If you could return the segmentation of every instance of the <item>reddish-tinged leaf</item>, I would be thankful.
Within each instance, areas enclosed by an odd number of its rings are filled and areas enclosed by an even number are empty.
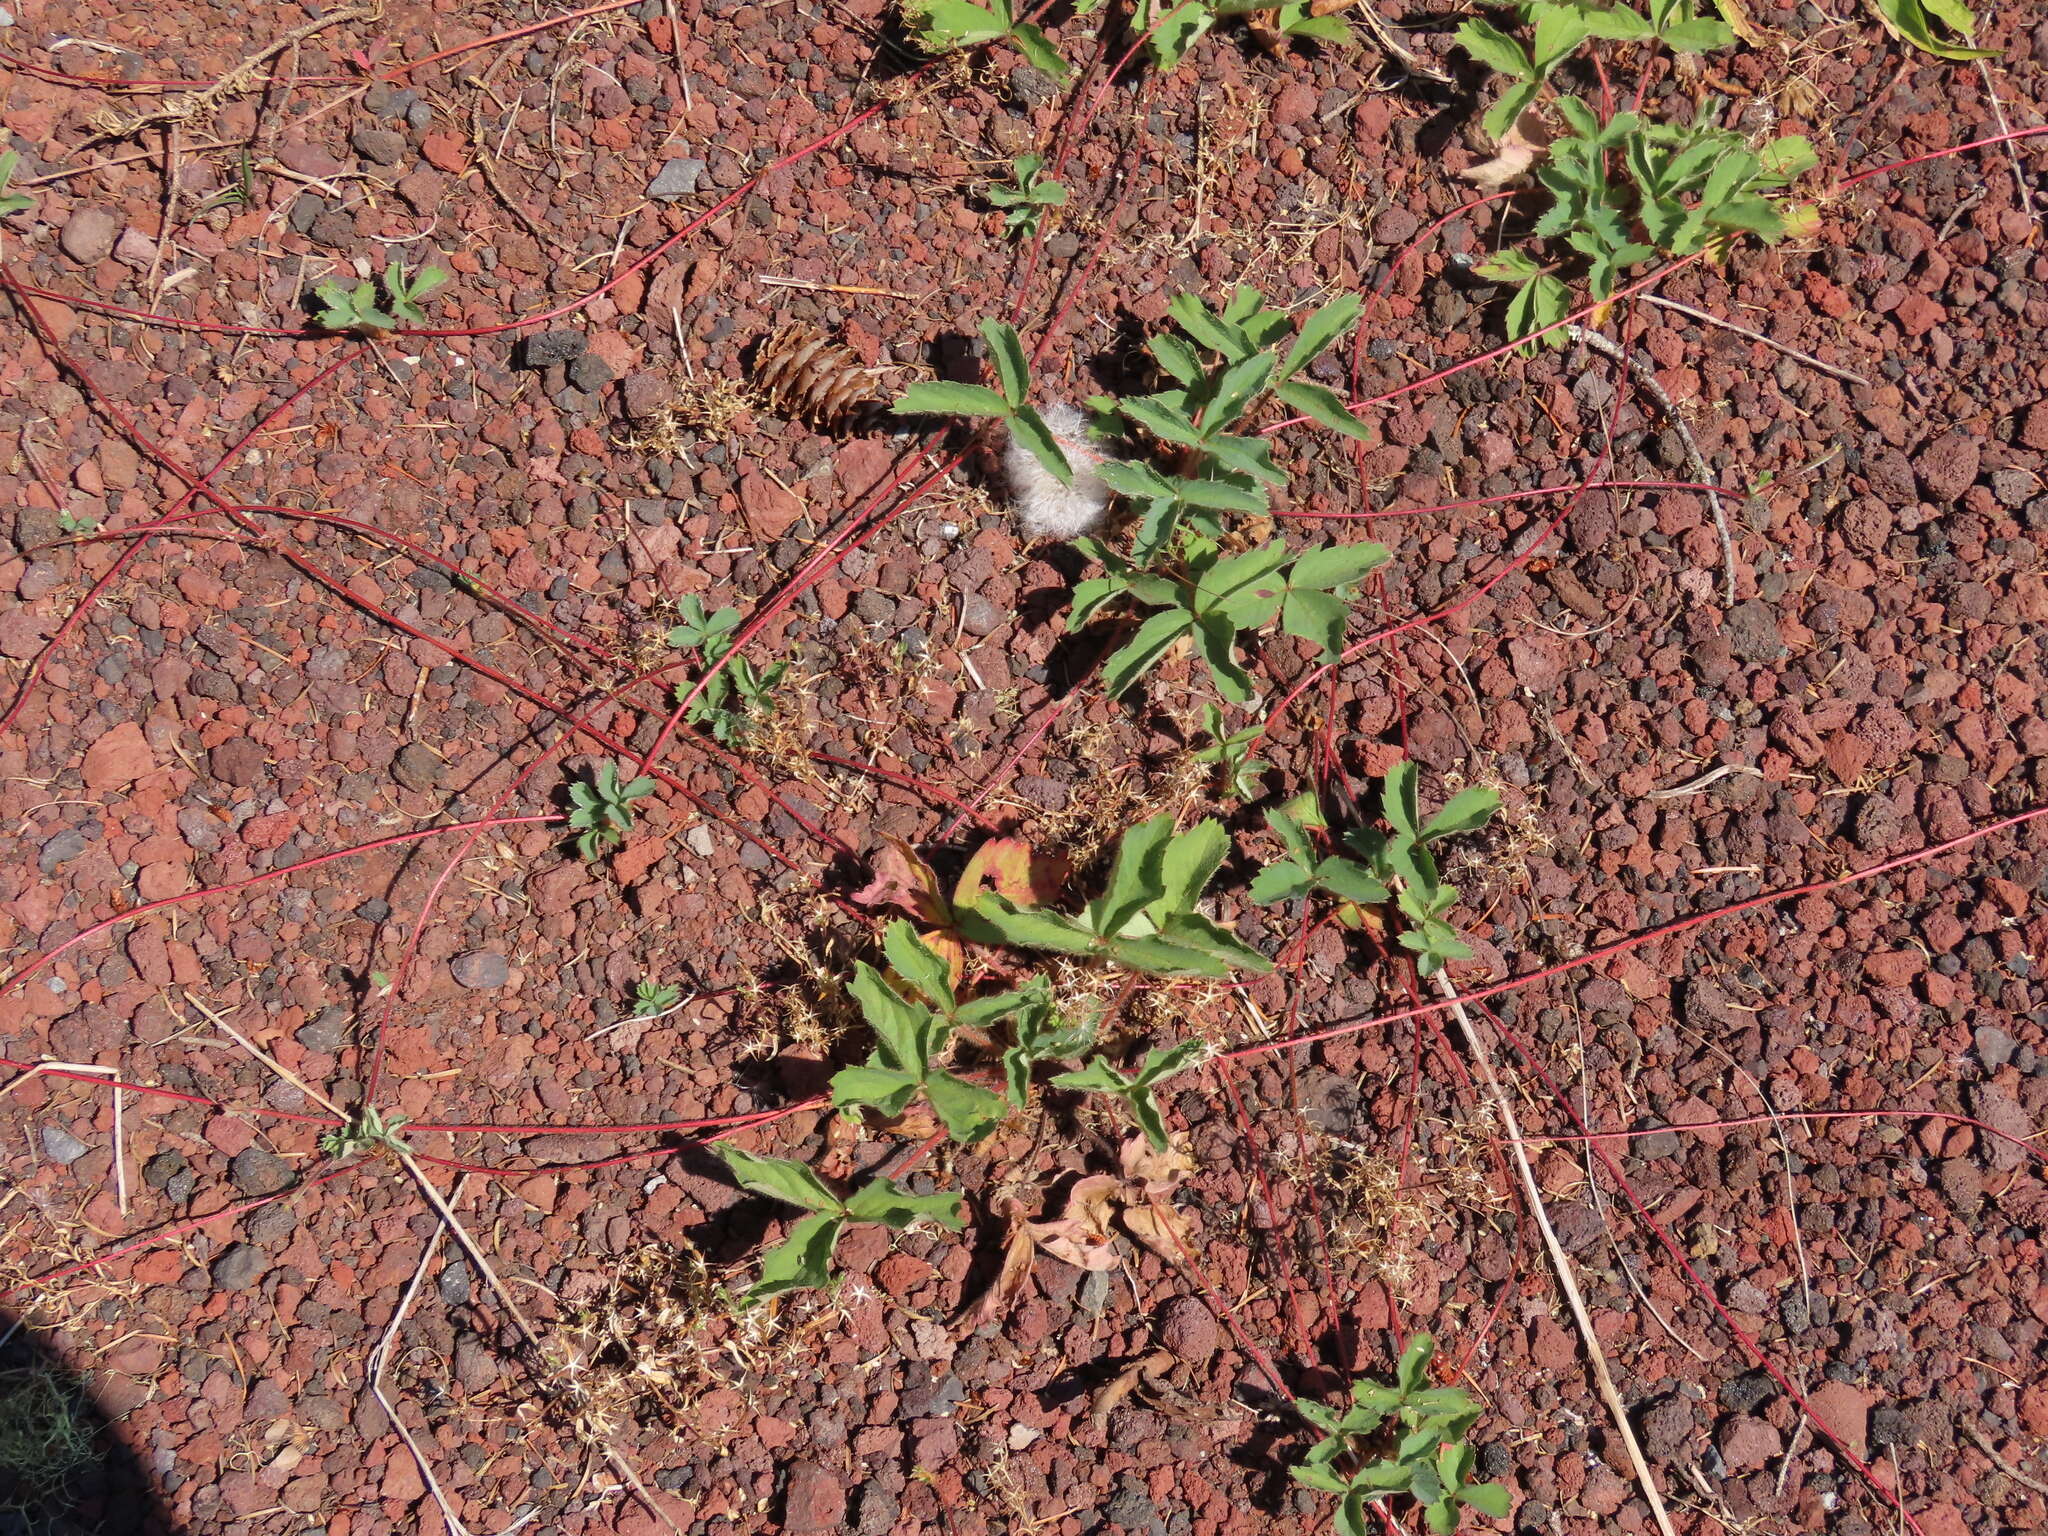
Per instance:
[[[1056,1258],[1088,1270],[1107,1271],[1119,1265],[1110,1225],[1121,1181],[1113,1175],[1094,1175],[1078,1180],[1068,1195],[1064,1216],[1048,1222],[1026,1223],[1026,1230],[1037,1245]]]
[[[909,844],[892,836],[885,836],[883,844],[870,861],[874,874],[869,884],[850,896],[855,903],[867,908],[894,907],[925,923],[940,927],[952,927],[952,914],[937,875]]]
[[[924,945],[945,960],[949,968],[951,984],[957,992],[962,985],[964,979],[966,952],[964,944],[950,933],[934,930],[922,932],[919,936]]]
[[[969,1328],[974,1329],[1006,1317],[1013,1309],[1028,1281],[1036,1245],[1027,1222],[1016,1221],[1006,1246],[1002,1265],[995,1279],[972,1313]]]
[[[1126,1206],[1122,1212],[1122,1224],[1132,1237],[1173,1266],[1186,1266],[1194,1248],[1186,1223],[1186,1214],[1158,1200],[1148,1200]]]
[[[1185,1136],[1173,1135],[1168,1151],[1155,1152],[1142,1134],[1134,1134],[1126,1138],[1120,1150],[1120,1162],[1124,1178],[1133,1184],[1141,1186],[1144,1197],[1163,1197],[1169,1195],[1177,1185],[1195,1171],[1196,1164],[1185,1148]],[[1128,1192],[1136,1196],[1138,1190]]]
[[[1019,906],[1033,906],[1049,902],[1058,896],[1071,869],[1066,860],[1056,855],[1038,854],[1023,838],[993,838],[978,849],[963,872],[954,897],[956,905],[967,906],[987,890],[1003,896]]]

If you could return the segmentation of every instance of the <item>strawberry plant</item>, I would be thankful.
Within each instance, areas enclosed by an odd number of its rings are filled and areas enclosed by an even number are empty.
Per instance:
[[[1566,130],[1541,147],[1522,130],[1522,115],[1535,107],[1559,65],[1590,41],[1630,42],[1697,54],[1730,45],[1735,36],[1722,21],[1697,15],[1693,0],[1651,0],[1646,14],[1621,6],[1603,9],[1579,1],[1531,0],[1517,7],[1532,26],[1528,46],[1482,19],[1462,23],[1456,38],[1467,52],[1507,77],[1509,84],[1483,118],[1485,130],[1504,145],[1518,139],[1524,154],[1505,175],[1531,166],[1552,201],[1531,232],[1536,239],[1561,243],[1553,260],[1523,250],[1503,250],[1476,269],[1481,276],[1514,286],[1505,319],[1508,335],[1517,339],[1555,325],[1573,309],[1572,289],[1563,274],[1568,267],[1582,277],[1593,300],[1607,299],[1637,265],[1655,256],[1677,257],[1724,249],[1744,233],[1774,244],[1806,216],[1773,197],[1818,163],[1808,139],[1788,135],[1753,148],[1740,133],[1711,124],[1705,109],[1689,126],[1654,122],[1633,110],[1602,117],[1580,97],[1559,93],[1552,103]],[[1553,331],[1551,343],[1562,346],[1567,338]]]
[[[1159,1083],[1195,1064],[1208,1049],[1202,1041],[1186,1041],[1169,1049],[1148,1051],[1134,1073],[1126,1074],[1099,1056],[1089,1060],[1082,1068],[1051,1078],[1050,1086],[1078,1091],[1103,1093],[1121,1102],[1155,1151],[1165,1153],[1169,1145],[1166,1128],[1152,1091]]]
[[[1076,548],[1105,566],[1106,575],[1082,581],[1076,588],[1069,624],[1077,629],[1112,601],[1124,597],[1154,610],[1104,666],[1104,689],[1112,699],[1125,692],[1184,638],[1193,639],[1225,700],[1243,705],[1255,698],[1255,686],[1236,656],[1239,633],[1259,629],[1277,618],[1285,632],[1315,644],[1326,661],[1338,655],[1350,609],[1344,600],[1355,584],[1389,556],[1379,544],[1319,546],[1293,557],[1279,540],[1233,555],[1225,555],[1216,541],[1185,530],[1178,541],[1179,559],[1168,572],[1149,572],[1093,539],[1076,540]]]
[[[636,1019],[655,1018],[675,1007],[681,999],[681,988],[672,984],[658,984],[650,980],[644,979],[637,983],[630,1017]]]
[[[962,1026],[987,1027],[1029,1006],[1034,1001],[1019,991],[962,1003],[956,995],[949,962],[921,939],[910,923],[898,919],[885,930],[884,951],[894,971],[914,995],[905,996],[871,965],[857,962],[850,990],[877,1042],[866,1064],[844,1068],[832,1078],[832,1100],[839,1109],[870,1107],[887,1116],[899,1115],[921,1094],[952,1138],[969,1145],[982,1139],[999,1124],[1010,1105],[1003,1096],[968,1081],[942,1067],[953,1031]]]
[[[1497,1521],[1510,1513],[1510,1495],[1503,1485],[1470,1481],[1476,1458],[1465,1437],[1482,1410],[1462,1388],[1428,1386],[1428,1367],[1436,1349],[1430,1334],[1417,1334],[1401,1354],[1393,1384],[1364,1380],[1353,1384],[1351,1405],[1341,1414],[1309,1399],[1296,1399],[1295,1408],[1324,1435],[1290,1473],[1305,1486],[1340,1496],[1335,1528],[1343,1536],[1368,1536],[1367,1511],[1374,1503],[1411,1496],[1421,1508],[1429,1531],[1445,1536],[1458,1530],[1461,1507],[1469,1507]]]
[[[1363,924],[1363,910],[1393,901],[1402,919],[1398,943],[1415,955],[1419,974],[1431,977],[1450,960],[1469,958],[1471,951],[1446,915],[1459,899],[1457,888],[1442,882],[1431,844],[1482,827],[1500,806],[1496,791],[1478,786],[1462,790],[1425,823],[1421,818],[1415,764],[1405,759],[1391,766],[1383,784],[1381,812],[1392,831],[1365,826],[1348,830],[1340,840],[1347,853],[1317,855],[1308,834],[1328,827],[1312,794],[1303,794],[1268,814],[1268,823],[1287,850],[1287,857],[1264,868],[1249,887],[1252,900],[1269,903],[1323,891],[1340,899],[1339,920],[1356,929]]]
[[[774,710],[773,692],[787,673],[788,662],[776,662],[758,670],[745,655],[731,655],[698,692],[693,684],[677,685],[677,702],[689,699],[685,718],[691,723],[706,726],[721,744],[734,747],[743,741],[749,728]],[[716,664],[730,653],[741,614],[730,606],[708,614],[697,596],[688,594],[677,603],[681,623],[669,630],[668,643],[676,648],[696,651],[707,665]]]
[[[1164,813],[1126,831],[1118,846],[1107,888],[1077,916],[1038,907],[1023,907],[999,893],[985,892],[961,915],[961,929],[972,940],[1109,960],[1131,970],[1180,975],[1227,976],[1232,969],[1270,970],[1271,962],[1194,909],[1228,849],[1228,837],[1220,823],[1210,820],[1176,835],[1170,815]]]
[[[622,784],[617,763],[606,762],[599,767],[590,781],[572,784],[569,788],[571,808],[567,824],[578,833],[575,842],[579,856],[591,861],[621,842],[634,823],[632,802],[655,792],[656,780],[644,776]]]
[[[1166,70],[1176,66],[1195,43],[1221,20],[1270,12],[1274,28],[1281,35],[1340,45],[1353,40],[1350,28],[1333,14],[1320,14],[1311,0],[1291,0],[1277,7],[1260,4],[1255,0],[1138,0],[1129,25],[1133,34],[1146,36],[1146,49],[1157,66]]]
[[[803,1209],[807,1214],[793,1225],[782,1243],[763,1255],[759,1280],[743,1295],[749,1305],[791,1290],[823,1286],[829,1280],[831,1259],[840,1235],[847,1225],[880,1224],[899,1231],[919,1221],[930,1220],[955,1233],[964,1226],[959,1193],[915,1195],[888,1178],[877,1177],[843,1198],[807,1166],[790,1160],[756,1156],[726,1142],[714,1147],[741,1187]]]
[[[315,322],[326,331],[374,337],[388,335],[401,324],[424,325],[428,319],[420,302],[450,278],[448,271],[429,265],[408,276],[402,263],[389,263],[382,277],[382,305],[377,284],[367,279],[350,285],[332,278],[317,285],[313,293],[322,306]]]
[[[1010,187],[992,186],[987,193],[988,202],[1006,213],[1005,234],[1012,239],[1036,235],[1044,210],[1065,205],[1068,199],[1067,189],[1054,178],[1041,175],[1043,156],[1027,154],[1015,158],[1012,163],[1014,185]]]
[[[1168,550],[1184,518],[1212,539],[1224,533],[1218,513],[1266,511],[1272,486],[1285,485],[1267,438],[1233,431],[1269,393],[1302,415],[1363,442],[1372,437],[1335,392],[1300,376],[1304,369],[1353,326],[1363,306],[1358,295],[1344,293],[1311,313],[1296,334],[1285,311],[1268,308],[1259,290],[1240,286],[1220,314],[1191,294],[1177,295],[1168,308],[1182,335],[1162,332],[1148,338],[1147,349],[1174,385],[1157,393],[1123,399],[1093,398],[1099,434],[1135,431],[1170,447],[1180,472],[1169,476],[1141,461],[1107,460],[1097,467],[1103,481],[1142,514],[1132,559],[1147,567]]]
[[[1019,443],[1063,486],[1072,486],[1074,471],[1049,427],[1029,399],[1030,382],[1027,358],[1014,326],[989,318],[980,327],[998,376],[1000,390],[949,381],[925,381],[912,384],[892,407],[892,414],[907,416],[952,416],[999,419],[1006,424],[1014,441]]]

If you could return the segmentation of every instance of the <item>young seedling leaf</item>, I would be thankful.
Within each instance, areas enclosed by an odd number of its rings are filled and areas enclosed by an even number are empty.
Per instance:
[[[1011,414],[1010,404],[1000,393],[982,386],[945,381],[924,381],[911,384],[891,408],[892,414],[903,416],[1005,417]]]
[[[809,1167],[789,1160],[759,1157],[726,1141],[713,1144],[713,1150],[727,1165],[737,1182],[745,1189],[815,1212],[838,1214],[844,1209],[842,1202]]]

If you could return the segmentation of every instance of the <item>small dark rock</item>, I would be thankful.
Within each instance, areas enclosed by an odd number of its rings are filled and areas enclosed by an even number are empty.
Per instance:
[[[493,952],[475,951],[457,957],[451,964],[451,970],[456,982],[470,989],[490,989],[504,985],[510,974],[509,962],[504,956]]]
[[[1779,1389],[1767,1372],[1755,1370],[1737,1377],[1723,1385],[1720,1390],[1720,1400],[1725,1407],[1736,1413],[1748,1413],[1773,1396]]]
[[[1985,1070],[1995,1072],[2012,1060],[2018,1046],[2013,1037],[2001,1029],[1989,1024],[1976,1027],[1973,1034],[1975,1051]]]
[[[417,791],[428,791],[438,787],[446,765],[441,758],[423,744],[410,743],[398,751],[393,761],[393,776],[406,788]]]
[[[523,358],[525,366],[532,369],[541,369],[552,365],[567,363],[583,354],[587,345],[587,338],[583,332],[575,330],[550,330],[537,333],[527,338],[523,344]]]
[[[235,1155],[230,1164],[230,1175],[237,1188],[248,1196],[263,1196],[277,1193],[291,1186],[295,1178],[291,1165],[274,1153],[258,1145],[252,1145]]]
[[[964,598],[961,609],[962,626],[966,633],[984,638],[1002,628],[1006,620],[1003,610],[978,593]]]
[[[208,1268],[214,1287],[222,1290],[237,1291],[249,1288],[265,1270],[265,1257],[259,1249],[249,1243],[237,1242],[230,1245]]]
[[[1733,651],[1744,660],[1751,663],[1769,663],[1782,659],[1788,651],[1780,635],[1774,610],[1766,603],[1754,599],[1737,605],[1729,611],[1724,624],[1724,632]]]
[[[378,165],[391,166],[398,164],[406,155],[407,143],[403,135],[393,130],[365,125],[357,128],[352,134],[351,143],[359,155]]]
[[[595,393],[611,383],[615,376],[610,367],[594,354],[584,352],[571,362],[568,369],[568,380],[579,390],[589,393]]]
[[[76,828],[67,828],[55,834],[42,845],[38,862],[41,873],[52,876],[62,865],[79,857],[86,851],[88,841],[84,833]]]
[[[166,1149],[155,1154],[145,1161],[141,1171],[145,1186],[162,1191],[180,1174],[187,1170],[188,1165],[182,1154],[173,1149]]]
[[[344,1007],[334,1006],[325,1009],[295,1033],[295,1040],[308,1050],[332,1055],[339,1052],[346,1039],[345,1028],[348,1015]]]

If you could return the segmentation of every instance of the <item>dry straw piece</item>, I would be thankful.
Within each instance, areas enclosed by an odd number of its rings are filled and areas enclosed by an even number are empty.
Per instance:
[[[786,325],[773,332],[762,344],[753,363],[754,380],[773,410],[828,432],[866,431],[878,423],[884,403],[877,398],[874,375],[850,350],[805,325]]]

